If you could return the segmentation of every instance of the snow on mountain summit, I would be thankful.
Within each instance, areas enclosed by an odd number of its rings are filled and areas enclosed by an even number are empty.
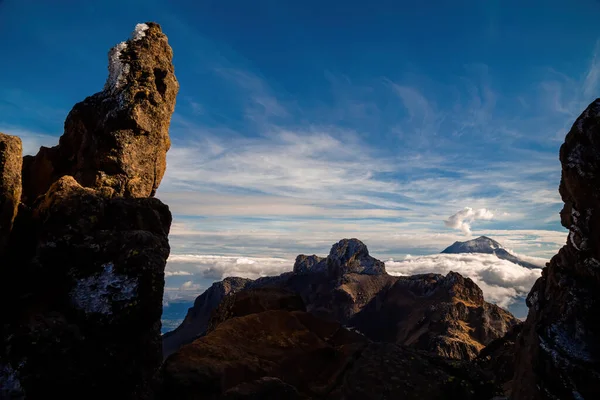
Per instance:
[[[489,254],[495,254],[498,258],[512,262],[531,269],[540,268],[539,266],[521,259],[512,254],[502,247],[500,243],[486,236],[480,236],[478,238],[463,242],[456,242],[442,251],[441,253],[446,254],[478,253]]]

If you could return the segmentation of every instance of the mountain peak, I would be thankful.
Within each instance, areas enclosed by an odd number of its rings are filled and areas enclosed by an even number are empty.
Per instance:
[[[494,253],[497,249],[503,249],[502,245],[498,242],[486,236],[481,236],[477,238],[463,242],[457,241],[452,245],[442,251],[442,253],[449,253],[453,254],[460,253],[481,253],[490,254]]]
[[[442,251],[443,254],[459,254],[468,253],[493,254],[499,258],[531,269],[540,268],[540,266],[524,261],[509,252],[498,242],[486,236],[479,236],[481,237],[463,242],[456,242]]]
[[[361,241],[355,238],[350,239],[344,239],[333,245],[327,259],[327,263],[329,272],[336,276],[340,276],[349,273],[355,273],[373,275],[385,274],[385,267],[384,263],[370,256],[366,245]]]

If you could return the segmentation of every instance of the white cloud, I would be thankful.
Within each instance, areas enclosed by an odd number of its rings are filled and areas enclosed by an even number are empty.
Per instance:
[[[392,275],[411,275],[427,273],[447,274],[451,270],[474,280],[482,290],[486,300],[507,308],[520,297],[526,296],[535,281],[540,275],[541,269],[529,269],[487,254],[436,254],[424,256],[406,256],[403,261],[385,260],[386,270]],[[203,285],[196,283],[201,280],[207,282],[207,286],[213,281],[218,281],[230,276],[254,279],[264,276],[275,276],[293,269],[294,258],[252,257],[184,254],[171,256],[168,261],[167,270],[184,271],[192,277],[178,288],[165,288],[166,296],[172,300],[186,297],[191,291],[198,295]],[[530,258],[525,261],[532,261],[538,265],[542,265],[548,260],[540,258]],[[378,256],[372,250],[371,255]],[[327,253],[318,253],[325,257]]]
[[[529,269],[513,263],[498,258],[494,255],[482,254],[438,254],[434,255],[413,257],[407,256],[405,260],[399,261],[389,260],[385,262],[388,273],[395,275],[411,275],[427,273],[433,273],[446,274],[453,271],[470,278],[482,289],[485,299],[506,308],[516,301],[518,297],[526,296],[541,273],[541,269]]]
[[[263,276],[279,275],[284,272],[291,271],[295,260],[288,259],[261,257],[241,257],[210,255],[182,254],[180,255],[171,255],[168,260],[167,270],[173,270],[184,271],[188,274],[197,276],[202,279],[207,279],[216,281],[232,276],[253,279]],[[190,284],[184,290],[192,290],[193,281],[190,281],[183,284]]]
[[[165,273],[165,277],[178,276],[185,276],[192,275],[192,273],[187,271],[174,271],[166,270]]]
[[[471,228],[471,224],[478,220],[491,220],[494,218],[494,214],[490,211],[484,208],[475,210],[469,207],[465,207],[464,209],[449,217],[444,223],[448,227],[460,230],[468,236],[472,235]]]
[[[328,254],[332,244],[346,237],[357,237],[366,243],[373,256],[382,259],[389,257],[401,257],[408,253],[420,255],[438,253],[456,241],[465,240],[461,232],[439,232],[436,228],[437,224],[426,222],[403,222],[380,220],[306,219],[292,219],[276,217],[272,219],[263,219],[247,222],[226,218],[209,218],[198,220],[175,221],[171,228],[170,239],[173,254],[219,254],[232,256],[275,257],[294,259],[297,254],[304,253]],[[566,231],[536,230],[506,230],[490,229],[482,230],[474,229],[473,235],[485,235],[499,241],[503,246],[519,253],[550,259],[566,241]]]
[[[250,139],[245,138],[225,140],[211,137],[210,141],[225,149],[221,154],[215,154],[205,147],[203,143],[187,143],[182,146],[175,146],[168,152],[168,168],[160,192],[179,190],[196,190],[208,186],[220,192],[233,189],[257,191],[266,194],[299,198],[315,198],[318,190],[320,197],[331,198],[343,198],[346,193],[353,192],[377,191],[388,192],[394,189],[395,183],[378,178],[378,174],[391,171],[389,165],[368,155],[369,148],[360,142],[349,132],[338,138],[327,132],[314,131],[300,132],[279,130],[262,137]]]
[[[195,283],[192,281],[186,281],[181,285],[180,290],[185,291],[197,291],[200,289],[200,285]]]

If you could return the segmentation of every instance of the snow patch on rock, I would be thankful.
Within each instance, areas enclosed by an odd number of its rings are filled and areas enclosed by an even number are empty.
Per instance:
[[[142,23],[138,23],[135,27],[135,28],[131,35],[131,39],[134,41],[137,41],[141,39],[146,36],[146,32],[149,28],[148,24]]]
[[[102,266],[103,268],[102,273],[79,280],[71,293],[71,298],[76,307],[86,313],[97,313],[107,315],[112,314],[112,306],[114,302],[133,300],[137,293],[138,284],[137,280],[115,272],[113,263],[107,263]]]
[[[577,245],[575,242],[574,238],[575,232],[572,230],[570,230],[568,236],[568,238],[572,246],[575,250],[579,251],[581,250]],[[570,228],[572,229],[575,227],[573,226]]]
[[[129,72],[130,66],[121,60],[122,52],[127,49],[127,42],[121,42],[112,48],[109,53],[109,75],[105,85],[104,90],[111,93],[123,86],[126,82],[126,78]]]

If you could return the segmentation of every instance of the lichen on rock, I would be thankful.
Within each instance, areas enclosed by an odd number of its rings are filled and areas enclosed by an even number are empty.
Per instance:
[[[116,302],[128,301],[130,302],[136,297],[138,284],[137,279],[128,277],[115,272],[115,268],[113,263],[110,262],[103,265],[101,273],[84,278],[79,279],[71,292],[71,297],[76,307],[86,313],[98,313],[108,315],[112,313],[112,305]]]

